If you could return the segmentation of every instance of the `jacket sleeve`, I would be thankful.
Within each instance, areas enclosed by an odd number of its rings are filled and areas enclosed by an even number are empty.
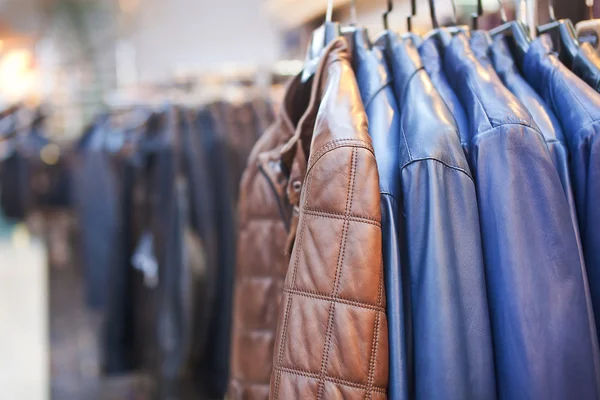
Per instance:
[[[598,351],[593,318],[591,316],[582,264],[566,198],[544,141],[538,131],[522,125],[505,123],[479,136],[471,153],[475,167],[486,268],[486,274],[495,344],[495,354],[499,393],[501,398],[598,398],[594,359]]]
[[[469,399],[493,398],[495,391],[494,366],[490,325],[485,283],[483,257],[475,186],[469,172],[434,159],[427,159],[408,164],[402,171],[402,178],[404,198],[404,226],[406,240],[401,252],[407,254],[407,263],[410,273],[410,290],[414,344],[414,373],[416,377],[427,377],[416,379],[415,393],[417,398]]]
[[[299,227],[284,287],[274,354],[274,368],[271,380],[270,399],[344,398],[349,399],[385,399],[388,379],[388,345],[383,276],[381,216],[378,174],[374,156],[369,146],[336,144],[336,148],[326,145],[309,168],[301,198]]]

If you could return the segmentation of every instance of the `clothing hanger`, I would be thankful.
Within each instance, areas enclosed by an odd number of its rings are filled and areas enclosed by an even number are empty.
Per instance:
[[[525,25],[520,21],[515,20],[511,21],[507,21],[506,13],[503,7],[501,0],[498,0],[501,11],[501,16],[503,24],[495,28],[490,30],[490,35],[493,37],[504,36],[508,38],[507,42],[512,54],[518,66],[521,68],[523,64],[525,56],[529,48],[530,42],[530,38],[529,33]]]
[[[327,46],[330,43],[342,34],[339,23],[332,21],[333,11],[333,0],[328,0],[326,14],[326,19],[324,24],[313,32],[305,63],[305,67],[301,78],[302,82],[307,82],[316,72],[322,52]]]
[[[589,43],[600,55],[600,19],[595,19],[593,11],[594,0],[586,0],[586,5],[588,8],[589,15],[589,19],[578,22],[575,27],[576,31],[577,37],[580,43]]]
[[[384,29],[385,31],[389,30],[389,23],[388,18],[389,20],[389,15],[393,10],[393,0],[387,0],[387,9],[383,14],[383,23]],[[409,19],[408,24],[410,27],[410,21]]]
[[[471,15],[471,26],[473,30],[477,30],[478,28],[478,21],[479,17],[483,15],[483,11],[482,0],[477,0],[476,5],[476,12]],[[454,1],[452,2],[454,9],[454,16],[456,22],[456,12],[455,5]]]
[[[412,27],[413,29],[412,23],[412,19],[415,15],[416,17],[417,11],[416,0],[410,0],[411,8],[411,13],[407,18],[407,31],[410,33],[412,33]]]
[[[459,33],[463,33],[470,36],[470,30],[468,26],[461,25],[457,25],[457,17],[455,0],[451,0],[452,10],[453,10],[452,25],[448,27],[440,27],[437,18],[435,6],[435,0],[429,0],[430,15],[432,22],[433,30],[426,35],[426,39],[433,38],[440,43],[442,48],[446,47],[450,42],[453,36]],[[477,0],[478,4],[478,10],[481,5],[482,0]]]
[[[558,45],[559,58],[564,64],[570,68],[574,58],[576,57],[578,52],[579,42],[577,38],[575,29],[570,19],[564,19],[556,20],[554,9],[554,0],[548,0],[548,8],[550,21],[543,25],[537,27],[538,36],[545,33],[553,34],[553,42]],[[554,38],[559,39],[554,42]]]
[[[355,50],[356,52],[356,48],[362,48],[366,50],[371,50],[372,44],[368,34],[368,30],[363,27],[359,27],[357,23],[357,19],[356,0],[352,0],[350,9],[351,15],[351,20],[349,25],[342,28],[342,34],[346,37],[350,52],[352,54],[356,57]]]

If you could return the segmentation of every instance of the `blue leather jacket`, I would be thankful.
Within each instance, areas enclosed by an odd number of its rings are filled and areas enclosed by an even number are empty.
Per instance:
[[[571,160],[571,169],[581,237],[587,270],[587,274],[596,323],[600,320],[600,233],[597,228],[600,221],[600,208],[597,204],[600,200],[600,95],[560,63],[557,57],[552,50],[550,38],[546,36],[541,36],[533,42],[526,56],[523,69],[526,79],[554,110],[562,125],[569,148]],[[596,371],[600,371],[598,361],[596,357]]]
[[[573,61],[572,67],[572,71],[596,91],[600,93],[600,56],[589,43],[581,43],[578,49],[578,53]]]
[[[468,120],[464,109],[450,85],[443,69],[442,56],[444,48],[442,43],[435,37],[429,37],[422,42],[419,48],[419,52],[425,69],[429,76],[432,83],[437,90],[454,117],[459,133],[461,139],[461,143],[466,153],[468,152],[468,144],[470,141]]]
[[[578,251],[577,238],[573,230],[563,228],[572,225],[569,206],[544,138],[535,122],[523,105],[502,83],[489,63],[480,63],[469,45],[469,39],[463,34],[457,34],[445,50],[445,64],[446,75],[455,77],[451,82],[469,116],[472,138],[469,152],[477,189],[491,314],[499,397],[503,399],[582,398],[597,398],[595,364],[596,344],[590,328],[593,323],[589,314],[585,280]]]
[[[520,74],[511,54],[505,37],[496,37],[491,45],[489,35],[482,31],[472,32],[470,43],[474,53],[482,64],[493,62],[495,70],[505,86],[520,100],[530,114],[542,133],[555,166],[559,175],[568,202],[574,229],[580,248],[580,255],[583,260],[575,202],[573,194],[573,188],[569,170],[568,149],[561,126],[552,110]]]
[[[495,382],[492,346],[475,184],[462,149],[454,117],[434,87],[424,68],[413,38],[400,39],[392,33],[388,33],[380,40],[394,80],[394,90],[400,110],[398,161],[401,172],[401,229],[403,233],[400,242],[403,265],[408,272],[409,284],[403,287],[409,292],[410,310],[407,335],[412,352],[409,365],[411,398],[460,399],[495,398]]]

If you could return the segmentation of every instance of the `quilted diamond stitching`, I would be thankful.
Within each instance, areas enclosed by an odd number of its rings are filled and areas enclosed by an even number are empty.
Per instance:
[[[374,225],[381,228],[381,223],[368,216],[354,215],[351,211],[352,207],[351,200],[354,196],[354,187],[353,183],[356,176],[358,149],[365,149],[365,147],[348,144],[346,146],[337,144],[334,149],[327,148],[328,152],[342,148],[352,148],[352,167],[350,177],[351,183],[348,188],[346,203],[346,212],[342,214],[319,209],[317,210],[309,208],[304,204],[301,208],[301,216],[303,216],[297,243],[298,248],[295,257],[293,268],[291,282],[283,289],[288,302],[283,318],[283,332],[279,350],[280,356],[275,366],[275,382],[274,399],[278,399],[280,382],[282,378],[282,373],[302,376],[319,381],[318,399],[322,399],[325,381],[344,386],[365,390],[368,398],[373,398],[374,394],[386,394],[386,388],[375,385],[375,374],[379,345],[380,331],[385,320],[385,312],[383,284],[383,267],[379,267],[378,292],[376,305],[350,299],[338,298],[337,293],[342,271],[338,269],[343,267],[343,261],[337,265],[334,292],[331,296],[296,287],[295,282],[299,264],[300,252],[305,244],[302,239],[306,226],[307,216],[334,219],[345,221],[340,255],[346,252],[346,237],[350,221]],[[335,303],[340,303],[376,312],[376,316],[373,329],[374,335],[368,369],[367,383],[355,382],[337,377],[326,373],[328,361],[330,354],[332,332],[334,323],[332,319]],[[289,366],[283,366],[282,362],[284,350],[288,337],[287,324],[291,302],[293,298],[299,296],[310,297],[312,301],[329,302],[333,304],[329,311],[325,346],[320,373],[307,371]],[[309,197],[311,174],[307,174],[308,182],[305,186],[307,192],[305,198]]]

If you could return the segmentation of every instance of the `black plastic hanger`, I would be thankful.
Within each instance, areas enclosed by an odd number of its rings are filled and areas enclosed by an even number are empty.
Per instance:
[[[417,15],[416,0],[410,0],[411,8],[411,13],[407,18],[407,31],[410,33],[412,33],[412,18]]]
[[[333,0],[328,0],[326,16],[326,20],[324,24],[313,32],[305,63],[305,67],[302,74],[302,82],[307,82],[316,72],[322,52],[327,46],[330,43],[342,34],[340,25],[336,22],[332,22],[333,6]]]
[[[507,42],[513,56],[520,69],[523,64],[525,56],[529,48],[530,42],[530,38],[529,33],[525,25],[520,21],[507,21],[506,13],[500,0],[498,0],[499,2],[503,24],[489,31],[492,37],[504,36],[510,39]]]
[[[570,68],[575,57],[577,56],[579,45],[575,29],[570,19],[564,19],[556,20],[554,9],[554,0],[549,0],[548,6],[550,21],[546,24],[539,26],[537,29],[538,34],[551,33],[555,47],[558,43],[558,49],[559,58],[564,64]]]

